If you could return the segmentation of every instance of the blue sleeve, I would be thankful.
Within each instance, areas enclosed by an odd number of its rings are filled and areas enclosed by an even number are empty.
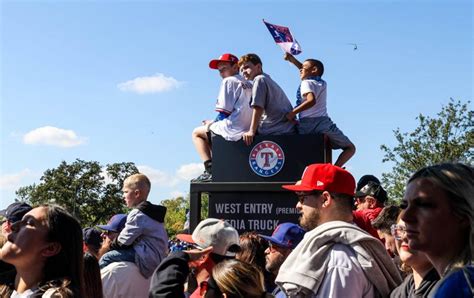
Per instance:
[[[216,117],[215,120],[215,122],[222,120],[228,117],[230,115],[223,112],[219,112]]]
[[[440,281],[438,288],[432,297],[438,298],[447,297],[472,297],[472,292],[473,290],[471,285],[474,284],[474,267],[468,266],[455,272],[450,274]]]

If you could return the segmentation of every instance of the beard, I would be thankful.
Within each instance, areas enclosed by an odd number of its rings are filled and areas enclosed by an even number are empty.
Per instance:
[[[265,269],[269,272],[274,274],[278,274],[278,272],[281,266],[284,262],[286,258],[281,254],[278,254],[278,255],[271,259],[267,258],[266,260]]]
[[[315,228],[319,225],[320,218],[320,214],[318,209],[314,208],[312,210],[306,211],[300,215],[299,222],[300,226],[306,231],[310,231]]]

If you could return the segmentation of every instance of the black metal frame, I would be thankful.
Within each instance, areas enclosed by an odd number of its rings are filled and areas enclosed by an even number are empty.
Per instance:
[[[231,192],[241,193],[248,192],[283,192],[287,191],[280,186],[286,184],[294,184],[295,181],[289,182],[223,182],[191,183],[190,190],[190,231],[192,232],[200,221],[201,219],[201,194],[204,193]]]

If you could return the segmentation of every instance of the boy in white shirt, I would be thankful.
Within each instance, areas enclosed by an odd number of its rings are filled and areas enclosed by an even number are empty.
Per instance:
[[[286,53],[284,59],[292,63],[299,69],[302,82],[297,92],[297,104],[293,110],[286,115],[287,119],[291,121],[295,120],[297,114],[299,114],[298,129],[299,134],[313,134],[322,133],[328,136],[332,149],[342,149],[343,151],[339,156],[334,165],[341,167],[353,156],[356,150],[354,145],[332,121],[328,115],[326,106],[327,88],[326,82],[321,78],[324,72],[324,66],[321,61],[314,59],[308,59],[301,63],[291,54]]]
[[[209,68],[218,70],[223,80],[222,81],[216,105],[216,111],[219,113],[214,121],[208,120],[203,121],[203,125],[194,129],[192,136],[193,142],[199,155],[204,163],[205,171],[198,177],[192,180],[192,182],[208,182],[212,181],[212,152],[211,133],[218,135],[229,141],[237,141],[241,139],[244,132],[249,129],[252,115],[252,110],[250,107],[250,103],[252,88],[252,84],[243,78],[239,73],[238,58],[231,54],[223,54],[217,59],[210,61]]]

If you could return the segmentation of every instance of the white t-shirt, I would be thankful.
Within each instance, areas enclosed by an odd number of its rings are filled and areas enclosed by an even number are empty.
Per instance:
[[[306,79],[301,82],[300,91],[304,102],[307,98],[307,94],[311,92],[313,93],[316,101],[315,105],[308,109],[299,113],[299,118],[308,118],[321,117],[328,116],[326,103],[327,91],[327,85],[325,81],[321,79],[321,80]]]
[[[252,116],[252,110],[250,106],[250,103],[252,91],[252,86],[251,82],[245,80],[241,75],[237,74],[226,78],[222,81],[216,105],[216,112],[223,112],[230,115],[226,118],[214,123],[210,126],[210,130],[229,141],[239,141],[244,133],[249,130]]]
[[[29,289],[20,294],[15,289],[12,293],[10,297],[11,298],[26,298],[35,297],[37,293],[36,292],[40,289],[36,288],[33,288],[35,289]],[[56,291],[58,289],[54,288],[50,288],[43,293],[41,297],[45,298],[54,297],[55,297]]]
[[[316,297],[374,297],[374,286],[365,275],[364,272],[356,258],[356,255],[351,247],[343,244],[335,244],[332,248],[329,254],[329,261],[327,270]]]
[[[129,262],[115,262],[110,264],[101,270],[101,274],[104,296],[104,298],[147,298],[148,296],[151,278],[145,279],[141,274],[136,264]]]

